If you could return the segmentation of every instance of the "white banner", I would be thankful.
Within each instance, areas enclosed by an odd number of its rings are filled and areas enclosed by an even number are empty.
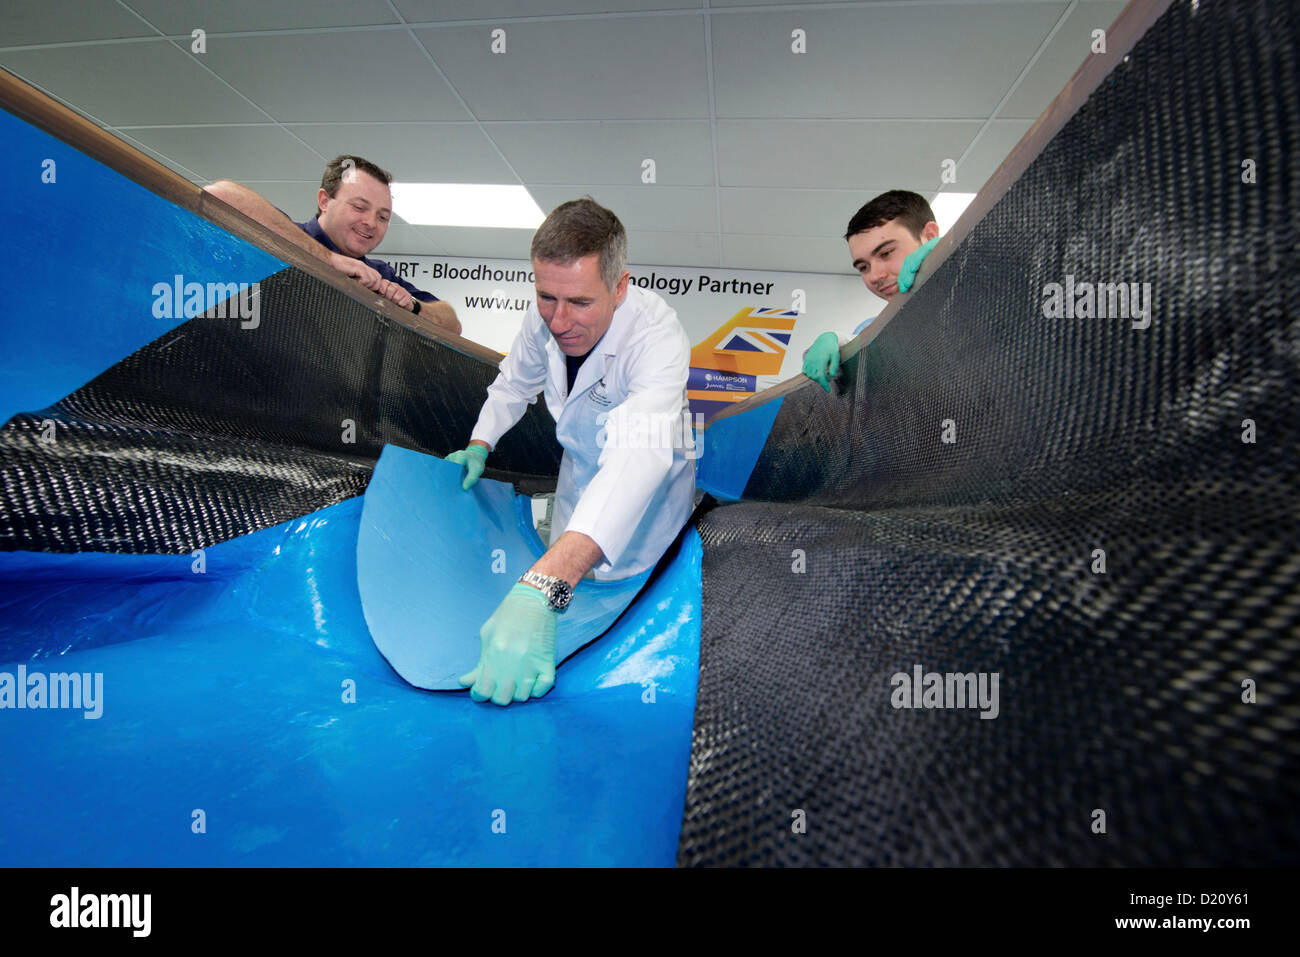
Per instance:
[[[848,332],[883,309],[884,301],[870,294],[846,264],[846,275],[734,270],[705,267],[629,266],[632,282],[661,296],[676,312],[693,345],[690,390],[692,411],[709,415],[726,404],[744,398],[800,372],[803,352],[824,331]],[[457,310],[465,337],[501,352],[507,352],[535,295],[531,265],[526,261],[441,257],[382,257],[406,280],[448,302]]]

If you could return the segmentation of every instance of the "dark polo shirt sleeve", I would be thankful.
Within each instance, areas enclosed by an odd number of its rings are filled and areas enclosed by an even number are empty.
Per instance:
[[[423,302],[440,301],[434,295],[418,288],[396,274],[392,267],[386,262],[366,257],[360,257],[364,263],[377,271],[385,279],[399,284],[413,296]],[[320,227],[318,221],[314,218],[304,222],[296,223],[303,231],[332,252],[340,252]]]

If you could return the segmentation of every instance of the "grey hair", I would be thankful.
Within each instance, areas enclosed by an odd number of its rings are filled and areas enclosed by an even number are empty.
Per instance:
[[[534,234],[529,254],[533,260],[568,264],[593,253],[599,253],[600,276],[606,287],[613,291],[626,267],[627,241],[625,229],[615,214],[597,203],[589,195],[579,199],[565,202],[553,210]]]

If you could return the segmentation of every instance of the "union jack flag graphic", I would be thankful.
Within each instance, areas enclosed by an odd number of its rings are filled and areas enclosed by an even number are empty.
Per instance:
[[[691,366],[695,368],[734,372],[750,375],[779,375],[798,313],[788,309],[760,307],[748,307],[740,311],[692,349]]]
[[[774,377],[779,375],[799,312],[782,308],[749,307],[738,312],[692,349],[688,399],[692,411],[709,415],[730,404],[752,396],[760,386],[759,377]]]

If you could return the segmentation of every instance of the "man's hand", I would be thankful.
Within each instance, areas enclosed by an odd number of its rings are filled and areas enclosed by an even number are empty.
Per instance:
[[[550,606],[547,598],[539,589],[517,582],[480,631],[481,655],[478,664],[472,671],[458,679],[461,686],[470,688],[471,697],[477,702],[489,700],[500,706],[545,695],[555,683],[557,614]]]
[[[412,298],[408,291],[398,283],[388,280],[381,280],[380,284],[376,291],[399,307],[409,311]]]
[[[462,333],[462,326],[452,306],[445,301],[435,301],[431,302],[422,302],[420,316],[429,320],[453,333],[458,334]]]
[[[386,282],[377,271],[368,266],[361,260],[331,252],[329,256],[329,262],[334,268],[348,276],[357,280],[365,287],[378,292],[381,285]]]
[[[840,368],[840,346],[836,334],[828,331],[820,335],[805,354],[802,371],[809,378],[819,383],[826,392],[830,392],[830,380],[837,376]]]
[[[916,249],[905,258],[898,275],[897,285],[900,293],[907,293],[914,283],[918,271],[924,261],[939,240],[939,237],[935,237]]]
[[[476,483],[483,473],[487,456],[489,451],[486,445],[476,442],[471,442],[465,449],[451,453],[446,456],[445,460],[465,467],[465,476],[462,482],[462,489],[467,491]]]

